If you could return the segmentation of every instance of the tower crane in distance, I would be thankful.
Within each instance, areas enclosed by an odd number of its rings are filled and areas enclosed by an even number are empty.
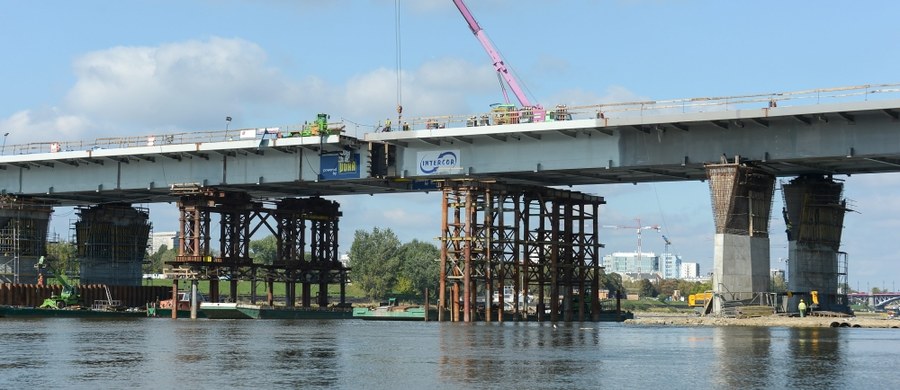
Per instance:
[[[671,245],[671,241],[664,235],[661,235],[662,239],[664,240],[665,246],[665,253],[669,254],[669,246]]]
[[[635,229],[637,234],[637,261],[638,267],[640,267],[642,254],[642,230],[656,230],[657,232],[661,231],[659,225],[650,225],[642,226],[639,217],[636,221],[638,226],[609,225],[603,225],[602,228],[625,229]]]

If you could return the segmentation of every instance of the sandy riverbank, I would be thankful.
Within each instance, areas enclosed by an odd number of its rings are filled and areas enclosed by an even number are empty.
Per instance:
[[[775,315],[762,317],[744,318],[700,317],[694,315],[674,314],[646,313],[637,312],[634,319],[625,320],[625,324],[630,325],[701,326],[756,326],[779,327],[850,327],[873,328],[900,328],[900,320],[879,318],[859,317],[838,318],[834,317],[791,317]]]

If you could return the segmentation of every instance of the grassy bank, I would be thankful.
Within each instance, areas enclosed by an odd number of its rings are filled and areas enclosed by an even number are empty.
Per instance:
[[[637,300],[621,300],[622,309],[627,311],[638,312],[665,313],[684,313],[686,314],[694,312],[694,308],[688,306],[686,302],[680,302],[676,301],[670,302],[664,302],[651,298],[645,298]]]

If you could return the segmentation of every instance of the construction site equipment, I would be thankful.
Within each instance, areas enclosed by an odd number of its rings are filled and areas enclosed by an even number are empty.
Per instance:
[[[80,296],[76,287],[69,281],[64,272],[59,270],[45,262],[44,256],[41,256],[36,266],[42,276],[44,268],[50,271],[62,287],[61,293],[52,295],[44,301],[39,307],[44,308],[61,309],[70,306],[80,304]]]
[[[529,113],[528,117],[529,121],[539,122],[543,122],[546,112],[542,106],[538,104],[532,104],[525,94],[519,83],[511,73],[499,53],[492,44],[484,31],[477,22],[468,8],[462,0],[452,0],[468,24],[472,32],[481,44],[490,57],[494,67],[500,77],[504,80],[518,100],[523,109]],[[504,97],[506,105],[510,103],[509,98],[504,88],[503,90]],[[526,123],[518,120],[515,122],[505,122],[508,123]],[[497,124],[505,124],[503,123],[494,123]]]
[[[690,294],[688,298],[688,306],[693,307],[705,307],[712,298],[713,294],[712,292],[705,292],[703,293]]]

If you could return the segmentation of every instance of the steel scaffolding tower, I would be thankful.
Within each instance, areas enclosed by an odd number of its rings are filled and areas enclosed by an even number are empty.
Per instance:
[[[442,198],[441,270],[439,296],[439,320],[444,320],[447,314],[450,321],[503,320],[505,311],[504,292],[507,286],[513,286],[512,318],[527,319],[530,314],[538,320],[555,320],[574,321],[576,311],[579,320],[589,319],[589,314],[599,314],[599,303],[596,296],[601,271],[599,253],[600,244],[597,236],[599,207],[604,202],[602,197],[542,187],[512,186],[498,183],[463,180],[441,182]],[[532,290],[538,293],[537,304],[532,313],[521,307],[519,295],[528,296]],[[496,292],[498,303],[492,298]]]

